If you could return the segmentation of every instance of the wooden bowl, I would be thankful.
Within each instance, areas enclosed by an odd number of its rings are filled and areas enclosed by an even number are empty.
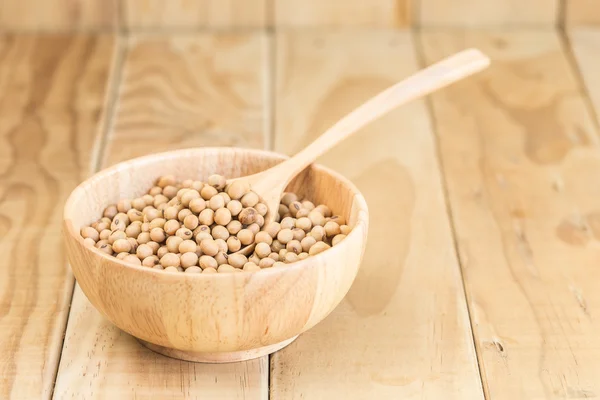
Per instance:
[[[211,274],[183,274],[127,264],[94,248],[85,245],[79,233],[81,227],[99,219],[105,207],[123,198],[135,198],[145,193],[160,175],[172,174],[181,179],[206,180],[210,174],[217,173],[229,177],[243,176],[258,172],[278,163],[286,157],[271,152],[234,148],[196,148],[151,155],[123,162],[98,173],[81,184],[71,194],[64,208],[64,234],[69,262],[78,283],[89,300],[104,316],[121,329],[134,336],[147,347],[164,355],[197,362],[233,362],[259,357],[281,349],[324,318],[338,305],[349,289],[357,273],[365,248],[368,225],[368,212],[365,200],[353,184],[338,174],[321,166],[313,165],[291,182],[288,189],[319,203],[327,204],[335,213],[344,216],[353,230],[339,245],[294,264],[255,271]]]

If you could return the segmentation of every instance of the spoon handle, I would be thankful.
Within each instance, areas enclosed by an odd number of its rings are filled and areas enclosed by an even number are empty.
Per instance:
[[[271,183],[278,181],[285,185],[292,178],[321,155],[369,123],[377,119],[388,112],[401,105],[421,97],[482,70],[486,68],[490,62],[489,58],[477,49],[467,49],[446,58],[428,67],[421,70],[402,81],[384,90],[345,116],[310,144],[293,157],[272,168]]]

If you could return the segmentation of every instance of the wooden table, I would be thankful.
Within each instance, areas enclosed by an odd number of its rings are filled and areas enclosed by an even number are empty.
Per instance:
[[[74,398],[313,399],[580,399],[600,397],[600,151],[598,116],[600,103],[600,30],[464,30],[459,29],[407,31],[349,29],[327,30],[288,29],[269,32],[253,31],[115,35],[17,34],[0,36],[0,343],[0,399]],[[236,364],[210,365],[184,362],[156,355],[113,326],[92,307],[74,282],[61,246],[60,226],[63,201],[76,184],[94,171],[124,159],[156,151],[195,146],[217,145],[267,148],[291,154],[369,96],[427,64],[469,46],[477,46],[493,58],[493,66],[485,73],[400,109],[372,125],[320,160],[353,180],[364,193],[371,211],[371,230],[364,262],[353,286],[341,305],[325,320],[274,356]]]

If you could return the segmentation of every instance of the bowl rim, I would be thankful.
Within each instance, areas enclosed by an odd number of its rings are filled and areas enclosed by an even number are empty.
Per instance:
[[[230,146],[232,147],[196,147],[153,153],[124,160],[96,172],[84,180],[73,189],[69,195],[63,208],[63,221],[65,233],[71,235],[79,245],[87,251],[108,261],[139,272],[159,276],[181,276],[192,279],[224,279],[233,275],[258,273],[265,274],[276,274],[286,271],[300,269],[315,264],[324,259],[332,247],[314,256],[283,266],[264,268],[259,271],[246,271],[209,274],[198,273],[188,274],[151,268],[128,263],[107,254],[94,247],[86,246],[83,238],[74,228],[70,216],[73,207],[71,205],[80,194],[95,181],[103,179],[120,171],[128,169],[133,165],[140,166],[146,165],[158,158],[176,158],[182,154],[204,152],[242,151],[258,155],[275,156],[280,157],[282,161],[290,157],[274,151]],[[347,237],[354,237],[360,234],[358,230],[363,230],[367,234],[369,213],[365,198],[355,185],[348,179],[336,171],[317,163],[312,163],[312,167],[328,173],[354,191],[354,199],[359,206],[358,217],[355,225]],[[345,241],[341,241],[342,246]]]

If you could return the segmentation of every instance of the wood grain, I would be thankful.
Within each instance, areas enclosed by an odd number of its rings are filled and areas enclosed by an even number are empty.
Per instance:
[[[585,87],[596,113],[597,120],[600,119],[600,74],[597,73],[600,69],[600,28],[575,27],[568,30],[569,43],[575,58],[576,66],[579,70],[584,81]]]
[[[166,37],[150,35],[137,35],[130,39],[123,76],[114,131],[111,137],[107,153],[109,164],[125,159],[153,152],[179,148],[212,145],[251,147],[264,147],[268,133],[267,102],[267,37],[263,34],[181,35]]]
[[[596,26],[600,24],[600,8],[598,2],[595,0],[569,0],[565,2],[565,24],[571,26],[592,25]]]
[[[197,34],[172,36],[168,39],[157,37],[136,37],[131,40],[125,62],[114,130],[109,139],[106,165],[144,154],[178,148],[206,145],[241,145],[249,147],[265,147],[268,102],[265,71],[267,60],[266,41],[262,35]],[[55,393],[56,398],[103,398],[122,397],[124,392],[135,398],[163,398],[171,396],[189,398],[266,399],[268,394],[268,361],[267,357],[243,363],[214,365],[189,363],[160,356],[141,346],[135,339],[116,328],[95,310],[76,286]]]
[[[58,362],[74,279],[68,269],[60,235],[63,205],[69,192],[90,172],[90,162],[97,124],[104,101],[105,88],[113,47],[113,39],[104,36],[6,35],[0,37],[0,167],[0,250],[3,255],[0,267],[0,399],[50,398]]]
[[[0,30],[107,30],[115,27],[117,23],[118,0],[3,0],[0,4]]]
[[[281,27],[327,27],[342,26],[395,27],[406,27],[411,24],[412,0],[374,0],[366,2],[361,0],[330,0],[326,1],[314,0],[273,0],[274,25]]]
[[[425,27],[444,26],[476,27],[533,25],[537,26],[554,27],[558,18],[559,6],[559,0],[455,0],[451,1],[445,0],[419,0],[417,24]]]
[[[491,398],[553,399],[558,398],[582,399],[600,396],[600,345],[599,332],[600,292],[596,289],[600,274],[597,267],[600,251],[599,206],[600,187],[597,183],[600,167],[599,139],[576,78],[563,51],[557,34],[550,31],[514,30],[499,32],[474,31],[423,33],[422,40],[427,62],[431,62],[467,46],[476,46],[492,57],[492,67],[474,79],[456,85],[433,96],[433,109],[456,234],[485,388]]]
[[[133,30],[143,29],[148,30],[154,30],[166,28],[197,28],[201,27],[218,28],[253,27],[265,27],[267,16],[267,6],[268,0],[121,0],[123,4],[125,28]]]
[[[328,318],[271,358],[271,397],[276,399],[365,398],[419,398],[472,399],[483,398],[458,264],[454,252],[435,153],[432,131],[423,101],[405,106],[369,126],[320,159],[353,181],[366,197],[370,212],[370,232],[364,261],[353,286],[343,302]],[[397,32],[280,33],[277,37],[275,142],[277,150],[292,154],[308,143],[339,118],[374,94],[415,71],[417,67],[410,34]]]

